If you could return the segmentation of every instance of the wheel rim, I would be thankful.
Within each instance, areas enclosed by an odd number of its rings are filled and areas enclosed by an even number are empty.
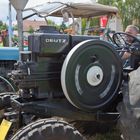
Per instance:
[[[103,73],[102,69],[98,66],[93,66],[90,68],[89,69],[87,73],[87,82],[92,86],[96,86],[100,84],[102,82],[103,78]]]

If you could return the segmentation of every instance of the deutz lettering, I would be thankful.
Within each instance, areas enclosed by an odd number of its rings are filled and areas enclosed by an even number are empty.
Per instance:
[[[66,39],[45,39],[46,43],[49,43],[47,42],[52,43],[65,43],[66,41]]]

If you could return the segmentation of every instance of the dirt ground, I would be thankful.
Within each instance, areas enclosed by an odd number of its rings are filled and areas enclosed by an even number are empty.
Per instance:
[[[81,134],[85,136],[87,140],[122,140],[120,136],[119,128],[117,123],[113,124],[115,123],[111,124],[113,123],[109,124],[111,123],[105,123],[89,122],[77,122],[74,124],[74,128],[75,127],[79,130]]]
[[[105,134],[96,134],[96,135],[86,139],[90,140],[122,140],[120,136],[120,133],[116,131],[117,132],[113,131],[115,132],[109,132]]]

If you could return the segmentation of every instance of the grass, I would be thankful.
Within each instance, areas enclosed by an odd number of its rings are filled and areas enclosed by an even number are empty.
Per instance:
[[[86,137],[87,140],[122,140],[120,136],[120,134],[117,123],[118,122],[114,123],[104,123],[94,122],[94,121],[92,122],[88,121],[90,122],[84,121],[86,122],[82,121],[72,121],[67,119],[63,119],[68,122],[69,122],[69,124],[73,125],[82,135]]]
[[[109,132],[105,134],[96,134],[96,135],[86,139],[89,140],[121,140],[120,135],[121,134],[117,131],[113,131],[115,132]]]

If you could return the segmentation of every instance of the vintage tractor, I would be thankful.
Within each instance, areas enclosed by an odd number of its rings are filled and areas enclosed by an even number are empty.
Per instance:
[[[116,45],[106,41],[101,40],[99,36],[94,36],[70,34],[65,34],[57,30],[51,26],[41,26],[39,30],[28,38],[29,44],[29,51],[22,51],[20,54],[20,60],[15,63],[14,68],[8,75],[10,78],[18,88],[18,92],[4,93],[0,94],[0,99],[1,119],[7,119],[2,121],[0,128],[0,135],[3,139],[10,140],[23,140],[21,139],[32,140],[44,139],[53,140],[58,139],[75,140],[87,139],[79,133],[78,130],[84,135],[88,133],[92,134],[93,133],[86,125],[95,122],[99,124],[113,124],[118,120],[119,114],[116,109],[116,107],[121,100],[122,102],[122,89],[124,81],[128,81],[128,70],[123,70],[121,58],[116,50]],[[117,9],[113,7],[92,3],[88,4],[78,3],[50,2],[46,4],[46,9],[38,12],[35,8],[33,11],[41,16],[45,16],[53,15],[60,16],[60,14],[72,16],[73,22],[72,27],[76,30],[77,23],[75,23],[74,17],[89,17],[97,15],[97,16],[106,14],[111,15],[117,13]],[[119,45],[119,50],[121,47],[118,43],[118,33],[114,38],[116,44]],[[7,124],[4,130],[4,124]],[[69,123],[65,123],[66,119]],[[71,124],[75,124],[75,128]]]

